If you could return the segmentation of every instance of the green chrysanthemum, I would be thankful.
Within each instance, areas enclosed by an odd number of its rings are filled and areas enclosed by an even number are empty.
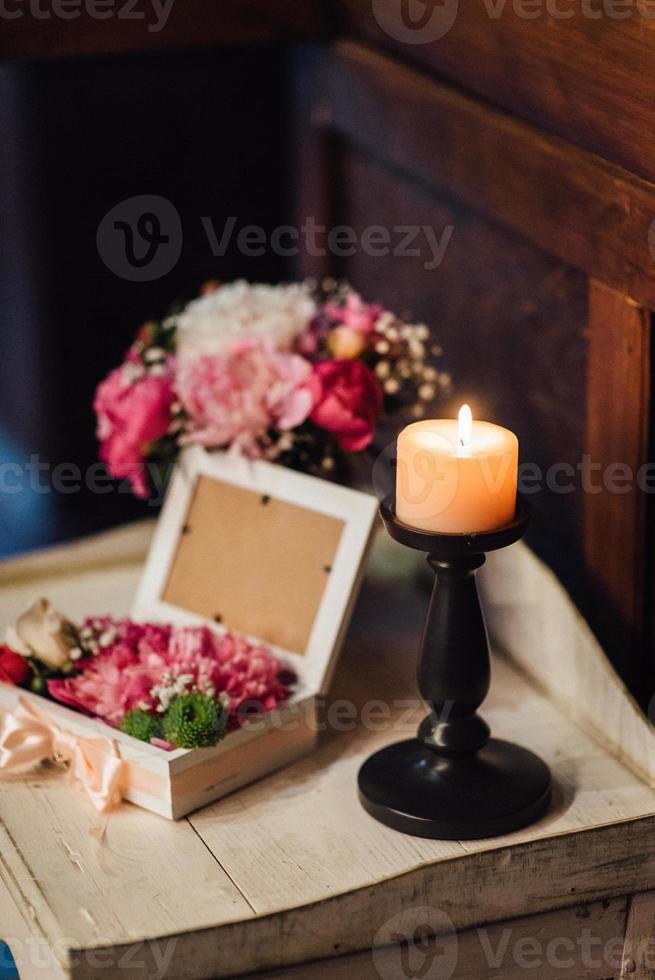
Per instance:
[[[163,723],[164,738],[178,747],[189,749],[216,745],[224,737],[227,714],[223,705],[202,692],[194,692],[177,697],[164,716]]]
[[[121,730],[127,734],[142,741],[149,742],[151,738],[156,737],[160,734],[160,728],[159,719],[152,715],[140,709],[136,708],[128,712],[125,716],[121,724]]]

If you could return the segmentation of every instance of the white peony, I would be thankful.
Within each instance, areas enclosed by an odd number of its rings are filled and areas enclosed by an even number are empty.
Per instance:
[[[316,305],[307,286],[303,284],[294,284],[273,286],[247,283],[244,279],[220,287],[214,291],[193,301],[175,319],[177,330],[177,354],[182,364],[195,360],[199,355],[220,353],[237,341],[249,338],[269,338],[277,350],[288,350],[299,335],[304,333],[316,311]]]

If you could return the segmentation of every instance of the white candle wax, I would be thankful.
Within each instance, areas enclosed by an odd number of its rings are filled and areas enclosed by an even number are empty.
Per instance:
[[[466,533],[492,530],[510,522],[515,516],[518,466],[518,440],[514,433],[500,426],[484,421],[472,421],[469,406],[463,406],[458,419],[425,420],[411,424],[400,433],[397,446],[396,517],[405,524],[424,530],[443,533]]]

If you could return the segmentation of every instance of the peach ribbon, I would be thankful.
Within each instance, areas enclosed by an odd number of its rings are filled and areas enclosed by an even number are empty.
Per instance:
[[[0,770],[9,773],[20,770],[48,759],[67,764],[71,784],[74,788],[83,790],[99,813],[104,814],[121,800],[119,782],[123,763],[112,740],[104,736],[94,739],[77,736],[60,728],[50,716],[22,697],[15,710],[4,715],[0,724]]]

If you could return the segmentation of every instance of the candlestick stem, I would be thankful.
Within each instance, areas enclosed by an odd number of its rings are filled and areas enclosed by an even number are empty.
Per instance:
[[[359,772],[360,802],[376,819],[400,831],[419,836],[446,839],[470,839],[507,833],[531,823],[543,813],[550,799],[551,781],[549,769],[535,754],[515,744],[490,738],[490,728],[477,712],[488,692],[490,683],[490,661],[486,629],[477,591],[475,573],[485,560],[485,552],[511,544],[522,536],[529,517],[526,503],[519,497],[516,518],[504,528],[477,534],[435,534],[408,527],[395,518],[392,497],[381,505],[381,515],[391,536],[402,544],[427,552],[435,580],[421,645],[418,673],[419,690],[431,710],[418,729],[417,737],[383,748],[366,761]]]
[[[470,756],[486,744],[490,736],[490,728],[476,712],[488,693],[490,682],[490,661],[486,630],[477,592],[475,572],[484,562],[484,556],[477,555],[449,561],[429,556],[428,561],[436,574],[421,647],[418,676],[421,696],[433,708],[419,728],[418,736],[425,745],[444,757]]]

